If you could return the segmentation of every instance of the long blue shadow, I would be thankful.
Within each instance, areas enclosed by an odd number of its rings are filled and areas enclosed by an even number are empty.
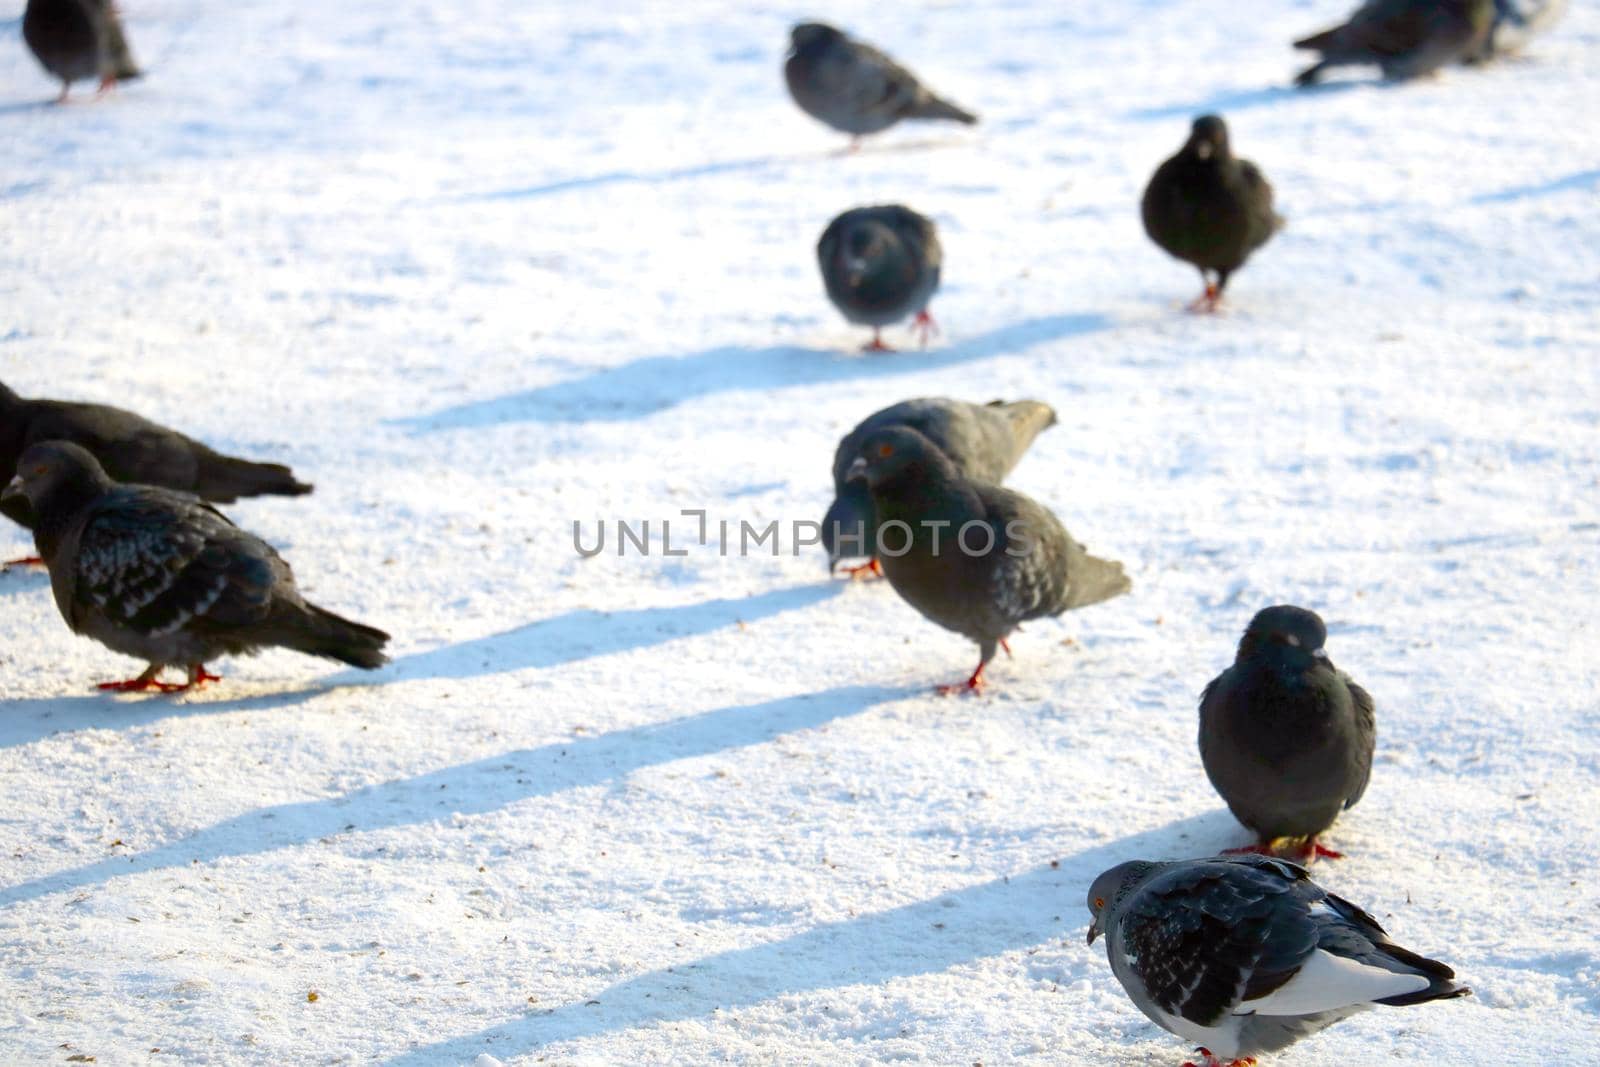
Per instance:
[[[507,631],[396,659],[384,674],[402,679],[461,678],[559,666],[599,656],[642,648],[810,606],[839,594],[845,583],[826,582],[773,590],[747,598],[725,598],[676,606],[607,612],[586,609],[569,612]],[[335,679],[342,684],[358,684],[364,676],[355,670]]]
[[[895,978],[940,972],[978,959],[1060,938],[1064,926],[1077,934],[1088,923],[1083,894],[1096,875],[1125,859],[1211,856],[1227,844],[1234,822],[1220,809],[1084,850],[1052,865],[858,918],[824,924],[776,941],[716,954],[624,980],[597,994],[582,993],[563,1006],[515,1018],[470,1035],[451,1038],[395,1056],[388,1067],[405,1067],[470,1062],[478,1055],[517,1056],[554,1044],[636,1027],[697,1018],[719,1010],[755,1004],[787,994],[882,982]],[[1105,967],[1080,945],[1086,970]]]
[[[1494,193],[1481,194],[1472,198],[1471,204],[1486,204],[1508,202],[1545,196],[1570,191],[1593,191],[1600,183],[1600,169],[1588,169],[1544,182],[1511,187]]]
[[[789,346],[752,348],[726,345],[696,353],[649,356],[578,378],[514,394],[459,405],[428,414],[393,421],[417,434],[527,422],[556,423],[607,422],[644,418],[691,399],[733,389],[758,390],[919,373],[972,360],[1021,350],[1064,337],[1105,329],[1109,321],[1099,314],[1067,314],[1029,319],[956,342],[946,348],[870,356],[815,351]]]
[[[850,686],[709,711],[688,717],[507,753],[409,778],[366,787],[338,797],[280,805],[252,811],[216,824],[179,841],[134,854],[117,856],[0,889],[0,907],[100,884],[119,877],[294,847],[322,839],[495,811],[519,801],[615,780],[642,768],[763,743],[776,736],[807,730],[921,690]]]
[[[108,693],[6,701],[0,716],[0,748],[25,745],[56,734],[88,729],[125,729],[165,720],[238,711],[267,711],[302,703],[337,687],[325,682],[307,687],[222,700],[193,700],[155,693],[121,698]],[[85,682],[85,689],[93,689],[92,684]]]

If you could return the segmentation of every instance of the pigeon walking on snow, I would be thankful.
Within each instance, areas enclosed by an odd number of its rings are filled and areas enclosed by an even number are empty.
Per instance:
[[[881,338],[881,328],[912,316],[923,348],[937,326],[926,308],[939,284],[943,254],[933,221],[899,204],[854,208],[836,217],[823,232],[816,248],[827,296],[849,322],[874,328],[873,340],[863,347],[867,351],[889,351]]]
[[[296,481],[290,469],[279,464],[257,463],[224,455],[175,431],[118,408],[96,404],[23,399],[0,382],[0,476],[9,481],[20,456],[31,444],[49,440],[70,441],[87,449],[114,480],[186,491],[213,503],[230,503],[241,497],[261,495],[300,495],[312,492],[312,486]],[[26,499],[19,498],[0,503],[0,513],[25,527],[32,528],[34,519]]]
[[[898,594],[931,621],[979,643],[981,661],[965,684],[941,687],[942,692],[979,689],[986,665],[1020,623],[1100,602],[1128,591],[1131,586],[1121,564],[1091,556],[1046,508],[1020,493],[964,478],[951,459],[923,435],[905,426],[893,426],[867,433],[847,477],[866,479],[878,522],[879,556],[884,574]]]
[[[1039,433],[1057,423],[1053,408],[1034,399],[1007,403],[997,400],[982,405],[942,398],[926,398],[903,401],[870,415],[838,443],[832,470],[836,496],[823,521],[822,540],[828,556],[830,574],[844,558],[869,557],[871,563],[851,570],[853,575],[865,571],[882,574],[876,557],[877,527],[871,496],[864,481],[848,479],[849,469],[867,435],[884,427],[903,426],[918,431],[950,459],[961,476],[982,484],[1000,484],[1011,471]]]
[[[120,81],[140,77],[141,73],[133,59],[112,0],[28,0],[22,20],[23,37],[37,59],[48,72],[63,82],[58,102],[66,101],[72,81],[97,79],[102,94]]]
[[[1490,36],[1496,13],[1496,0],[1368,0],[1343,24],[1294,42],[1294,48],[1321,52],[1321,60],[1295,77],[1297,86],[1313,85],[1328,68],[1341,65],[1378,64],[1386,78],[1400,80],[1426,75],[1441,67],[1481,54]]]
[[[26,449],[3,496],[24,496],[36,514],[35,542],[49,570],[55,601],[70,629],[122,653],[146,660],[150,667],[131,681],[102,684],[100,689],[176,691],[216,679],[203,665],[221,655],[251,654],[269,647],[282,647],[368,669],[383,665],[387,633],[343,619],[306,601],[299,593],[288,565],[265,541],[240,529],[196,497],[152,486],[114,484],[91,454],[72,442],[43,442]],[[157,676],[166,665],[187,668],[186,684],[161,683]]]
[[[1110,967],[1137,1008],[1163,1028],[1200,1046],[1204,1067],[1254,1064],[1256,1055],[1276,1051],[1356,1013],[1379,1005],[1400,1007],[1469,995],[1449,966],[1395,945],[1369,913],[1314,884],[1304,868],[1282,860],[1250,856],[1173,862],[1130,861],[1102,873],[1089,889],[1089,945],[1104,934]]]
[[[1375,744],[1374,702],[1369,694],[1331,663],[1324,647],[1326,632],[1322,619],[1307,609],[1284,605],[1261,610],[1251,621],[1238,646],[1235,662],[1206,687],[1199,704],[1199,748],[1207,775],[1236,818],[1259,836],[1257,851],[1272,852],[1278,841],[1293,840],[1305,858],[1340,855],[1317,844],[1317,837],[1362,796],[1370,776]]]
[[[1146,232],[1161,249],[1199,269],[1206,290],[1190,307],[1195,311],[1216,311],[1230,276],[1283,225],[1284,220],[1273,210],[1273,189],[1255,165],[1232,155],[1226,123],[1217,115],[1205,115],[1193,121],[1190,137],[1181,150],[1158,168],[1142,196],[1142,217]]]
[[[904,119],[950,120],[970,125],[979,121],[975,115],[938,97],[922,86],[915,76],[876,48],[855,40],[834,27],[819,23],[800,23],[791,29],[791,48],[784,66],[786,84],[797,105],[812,117],[855,138],[882,131]]]

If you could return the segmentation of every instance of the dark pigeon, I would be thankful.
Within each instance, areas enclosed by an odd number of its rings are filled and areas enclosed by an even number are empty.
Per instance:
[[[1330,826],[1341,811],[1355,805],[1368,785],[1375,746],[1374,702],[1368,693],[1332,664],[1324,647],[1326,632],[1322,619],[1312,612],[1292,605],[1264,608],[1251,621],[1239,644],[1235,661],[1205,688],[1199,705],[1199,748],[1207,775],[1236,818],[1259,836],[1259,850],[1271,852],[1279,841],[1294,841],[1304,857],[1340,855],[1317,844],[1316,837]]]
[[[99,688],[128,691],[152,688],[175,692],[214,679],[203,664],[222,655],[252,654],[268,647],[282,647],[372,670],[385,663],[386,632],[343,619],[308,602],[299,593],[288,565],[265,541],[240,529],[206,503],[190,495],[152,486],[114,484],[91,454],[76,444],[46,441],[28,448],[3,496],[25,495],[37,517],[35,544],[49,569],[55,601],[70,629],[121,653],[147,660],[149,668],[131,681],[106,683]],[[157,675],[168,664],[188,669],[186,684],[160,683]]]
[[[849,322],[873,327],[874,338],[863,350],[889,350],[881,338],[881,328],[911,317],[925,348],[930,333],[938,329],[926,307],[939,285],[943,254],[933,221],[899,204],[854,208],[834,218],[817,242],[818,262],[829,298]]]
[[[1294,48],[1322,53],[1319,61],[1296,76],[1296,85],[1312,86],[1328,68],[1343,65],[1377,64],[1387,79],[1407,79],[1425,75],[1442,67],[1481,54],[1489,39],[1496,14],[1496,0],[1367,0],[1344,24],[1294,42]]]
[[[876,524],[870,494],[864,481],[848,479],[849,469],[867,435],[881,428],[900,425],[918,431],[951,459],[959,474],[981,484],[999,484],[1008,475],[1039,433],[1056,423],[1055,410],[1040,401],[1024,400],[1009,403],[997,400],[982,405],[942,398],[926,398],[903,401],[870,415],[839,442],[832,469],[836,497],[823,520],[822,540],[828,556],[830,574],[843,558],[870,557],[873,562],[851,573],[867,570],[882,573],[876,559]]]
[[[95,404],[21,398],[0,382],[0,476],[9,479],[21,454],[32,444],[49,440],[71,441],[87,449],[116,481],[159,486],[191,493],[213,503],[230,503],[241,497],[261,495],[300,495],[312,492],[312,486],[295,481],[290,468],[277,464],[257,463],[224,455],[175,431],[118,408]],[[25,498],[0,503],[0,513],[28,529],[33,527],[33,516]]]
[[[867,433],[847,477],[866,479],[879,525],[879,560],[892,588],[929,620],[979,643],[981,661],[964,685],[940,687],[943,692],[979,689],[986,665],[1020,623],[1096,603],[1127,592],[1131,586],[1121,564],[1091,556],[1046,508],[1017,492],[965,479],[950,458],[923,435],[905,426],[893,426]]]
[[[1284,221],[1273,209],[1273,189],[1255,165],[1232,155],[1226,123],[1219,116],[1205,115],[1193,121],[1190,137],[1181,150],[1158,167],[1142,197],[1142,218],[1147,235],[1162,249],[1199,269],[1206,290],[1190,307],[1196,311],[1216,311],[1230,276],[1283,225]]]
[[[791,29],[791,48],[784,66],[786,85],[799,108],[828,126],[857,138],[889,128],[904,119],[949,120],[971,125],[978,121],[977,116],[938,97],[922,86],[915,76],[876,48],[855,40],[834,27],[819,23],[800,23]]]
[[[1130,861],[1102,873],[1088,890],[1089,944],[1104,934],[1110,967],[1137,1008],[1163,1028],[1201,1047],[1205,1067],[1252,1064],[1256,1055],[1276,1051],[1352,1015],[1375,1006],[1407,1006],[1468,995],[1450,967],[1394,944],[1369,913],[1314,884],[1303,867],[1278,859],[1246,856],[1173,862]]]
[[[105,92],[119,81],[138,78],[142,73],[134,62],[119,19],[111,0],[28,0],[22,20],[23,37],[45,70],[63,82],[58,101],[66,101],[72,81],[98,79],[100,91]]]

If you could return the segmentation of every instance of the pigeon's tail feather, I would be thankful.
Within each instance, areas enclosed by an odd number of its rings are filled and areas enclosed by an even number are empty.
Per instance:
[[[1131,581],[1126,574],[1121,563],[1085,555],[1072,569],[1067,601],[1062,610],[1075,609],[1104,601],[1131,591]]]
[[[375,669],[389,662],[382,649],[391,636],[381,630],[345,619],[313,604],[306,604],[302,612],[287,623],[281,636],[283,645],[301,652],[335,660],[363,669]]]
[[[1311,35],[1293,42],[1293,47],[1302,50],[1309,50],[1326,52],[1332,50],[1338,43],[1346,27],[1341,25]]]
[[[296,481],[290,468],[279,464],[254,462],[216,454],[204,457],[200,464],[195,489],[198,496],[213,502],[228,503],[241,497],[265,495],[299,496],[312,492],[313,486]]]
[[[1023,400],[1007,403],[995,402],[1003,411],[1011,425],[1013,436],[1017,443],[1018,456],[1028,448],[1039,433],[1056,424],[1057,416],[1053,408],[1042,402],[1031,400]]]
[[[1315,84],[1324,70],[1330,66],[1329,62],[1325,60],[1313,65],[1296,76],[1295,81],[1296,86],[1305,87]]]
[[[954,121],[969,125],[977,124],[979,120],[977,116],[950,102],[929,94],[926,98],[918,101],[907,114],[909,118]]]
[[[1382,998],[1373,1002],[1389,1006],[1410,1006],[1445,999],[1451,999],[1471,995],[1472,989],[1454,982],[1436,982],[1424,989],[1416,992],[1390,997]]]
[[[1381,952],[1397,962],[1428,979],[1430,984],[1423,989],[1380,999],[1374,1002],[1390,1006],[1410,1006],[1436,1000],[1455,998],[1471,994],[1470,988],[1455,982],[1455,973],[1448,965],[1391,943],[1378,945]]]

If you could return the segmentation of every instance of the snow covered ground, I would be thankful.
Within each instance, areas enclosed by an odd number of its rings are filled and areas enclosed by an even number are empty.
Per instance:
[[[1396,88],[1356,76],[1315,94],[1283,88],[1302,61],[1286,43],[1344,14],[1346,1],[862,4],[633,3],[125,1],[127,29],[149,76],[102,102],[43,107],[55,90],[20,44],[21,0],[0,3],[0,378],[22,393],[116,401],[236,452],[290,461],[317,494],[228,509],[283,550],[315,600],[395,633],[395,665],[370,676],[282,652],[220,664],[227,681],[186,698],[108,698],[91,686],[138,666],[66,631],[37,572],[0,575],[0,1060],[9,1063],[512,1063],[1172,1063],[1186,1050],[1137,1014],[1084,936],[1091,876],[1125,858],[1203,855],[1247,840],[1204,780],[1194,743],[1196,699],[1257,607],[1289,600],[1327,617],[1332,658],[1376,694],[1381,738],[1372,787],[1331,836],[1350,858],[1317,865],[1318,880],[1374,911],[1401,943],[1454,964],[1475,998],[1357,1017],[1275,1059],[1296,1064],[1591,1062],[1600,1046],[1600,899],[1592,845],[1600,825],[1600,412],[1600,12],[1583,3],[1520,59]],[[736,524],[821,518],[834,442],[864,414],[915,395],[1043,398],[1062,414],[1011,478],[1134,576],[1132,596],[1026,629],[978,699],[931,695],[972,668],[972,646],[924,621],[882,585],[825,581],[819,552],[578,557],[572,521],[673,518],[688,507]],[[1205,110],[1227,115],[1238,151],[1264,167],[1291,225],[1234,280],[1225,316],[1181,314],[1199,279],[1146,243],[1136,213],[1142,183]],[[938,344],[870,358],[822,296],[812,244],[838,210],[899,199],[937,219],[947,252]],[[778,72],[790,20],[809,13],[882,44],[984,120],[978,128],[901,127],[854,156],[788,102]],[[6,526],[0,552],[30,545]]]

